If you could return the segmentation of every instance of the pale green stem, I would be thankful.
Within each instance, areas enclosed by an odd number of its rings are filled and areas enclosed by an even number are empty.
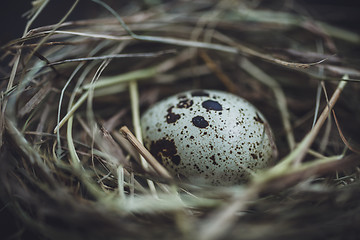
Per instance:
[[[142,138],[141,126],[140,121],[139,100],[138,87],[137,82],[138,81],[134,80],[129,82],[129,88],[131,101],[132,117],[134,127],[135,135],[138,140],[141,144],[143,143]],[[155,196],[157,196],[156,191],[156,189],[153,181],[148,179],[147,182],[149,186],[151,193]],[[149,165],[145,159],[140,155],[140,159],[142,167],[146,170],[148,170],[149,169]]]

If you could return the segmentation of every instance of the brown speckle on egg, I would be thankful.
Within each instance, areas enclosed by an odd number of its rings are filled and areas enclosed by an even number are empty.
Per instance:
[[[175,155],[171,157],[171,160],[175,165],[179,165],[181,160],[180,156],[179,155]]]
[[[218,165],[218,164],[215,160],[215,155],[212,155],[209,159],[213,160],[212,161],[213,166],[214,165]]]
[[[257,112],[256,115],[254,118],[255,121],[260,123],[263,124],[264,122],[261,118]]]
[[[151,142],[150,149],[151,154],[159,159],[161,160],[163,156],[164,157],[167,157],[173,160],[174,164],[178,165],[179,164],[181,159],[180,158],[177,154],[177,149],[175,145],[173,140],[168,140],[164,138],[163,139],[159,139],[161,140]],[[160,161],[160,163],[164,163],[161,161]]]
[[[182,99],[186,98],[186,95],[180,95],[182,94],[178,95],[178,99]]]
[[[192,106],[193,104],[193,100],[185,99],[183,100],[181,100],[177,105],[178,108],[188,108]]]
[[[205,109],[209,110],[220,111],[222,110],[222,106],[219,102],[212,100],[207,100],[203,102],[202,101],[202,105]]]
[[[166,122],[170,124],[171,123],[175,123],[179,118],[180,120],[180,115],[178,114],[174,114],[172,111],[172,109],[175,107],[170,107],[167,111],[167,115],[165,116],[166,118]]]
[[[208,121],[205,120],[204,117],[200,116],[195,116],[197,117],[192,118],[192,122],[194,125],[195,126],[199,128],[205,128],[209,125]]]

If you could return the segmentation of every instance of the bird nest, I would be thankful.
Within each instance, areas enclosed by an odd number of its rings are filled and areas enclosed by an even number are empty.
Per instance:
[[[10,42],[1,48],[3,62],[1,88],[1,149],[0,156],[1,198],[8,221],[11,236],[53,239],[350,239],[358,238],[360,213],[359,148],[360,139],[359,84],[360,74],[355,49],[359,49],[360,37],[358,33],[320,21],[301,11],[297,2],[277,4],[247,1],[169,1],[161,4],[156,1],[133,2],[116,11],[100,0],[92,0],[103,13],[101,18],[72,21],[66,19],[76,7],[77,1],[57,24],[30,29],[32,21],[42,14],[48,1],[37,1],[29,15],[29,20],[23,36]],[[217,89],[233,93],[250,101],[265,115],[274,133],[278,151],[278,162],[269,169],[256,172],[249,182],[234,186],[201,186],[180,182],[168,175],[141,144],[141,131],[140,116],[150,105],[167,96],[189,89]]]

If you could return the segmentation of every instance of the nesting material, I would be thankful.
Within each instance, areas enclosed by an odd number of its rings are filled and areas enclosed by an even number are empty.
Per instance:
[[[35,236],[42,239],[198,239],[202,240],[241,239],[357,239],[360,234],[359,224],[360,214],[360,156],[359,67],[357,50],[360,44],[359,21],[354,21],[354,28],[347,24],[360,15],[341,3],[327,3],[317,10],[334,11],[335,21],[327,21],[326,14],[316,13],[316,1],[184,1],[111,1],[94,0],[90,1],[74,1],[68,11],[62,12],[63,18],[51,19],[53,25],[41,24],[39,16],[53,16],[48,11],[59,1],[34,1],[23,36],[1,46],[0,117],[0,182],[1,218],[0,239],[14,238],[31,239]],[[166,155],[171,152],[161,147],[153,149],[150,142],[165,138],[178,146],[169,159]],[[179,167],[190,166],[189,181],[176,177],[181,174]],[[163,99],[176,95],[164,101],[165,109],[146,111]],[[68,18],[78,16],[75,11],[86,13],[89,6],[88,16],[76,21]],[[205,89],[209,96],[193,96],[196,89]],[[271,164],[275,149],[272,142],[276,142],[279,157]],[[220,172],[216,164],[228,163]],[[250,107],[242,110],[237,103]],[[271,125],[274,141],[270,138],[270,129]],[[93,14],[101,11],[101,18]],[[225,123],[225,116],[233,120]],[[143,146],[142,139],[151,152]]]

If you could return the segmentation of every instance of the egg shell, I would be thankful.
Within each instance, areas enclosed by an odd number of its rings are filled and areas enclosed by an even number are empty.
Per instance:
[[[271,132],[263,115],[251,104],[241,97],[225,92],[214,90],[191,90],[167,98],[155,104],[144,113],[141,119],[143,134],[144,144],[158,161],[174,176],[178,176],[182,179],[186,179],[192,183],[199,184],[222,185],[231,185],[245,182],[255,170],[265,168],[272,164],[274,148],[272,142]]]

